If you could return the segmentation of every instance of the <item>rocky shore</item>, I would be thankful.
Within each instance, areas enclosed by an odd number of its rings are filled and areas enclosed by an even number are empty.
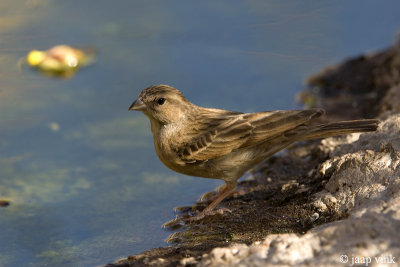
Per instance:
[[[274,156],[253,170],[245,180],[239,183],[236,194],[220,203],[233,212],[209,217],[174,230],[169,238],[170,246],[153,249],[120,260],[106,266],[309,266],[349,266],[353,264],[394,266],[400,263],[400,42],[385,50],[353,58],[339,65],[330,67],[308,80],[309,89],[299,94],[298,98],[307,106],[326,108],[327,116],[322,120],[337,120],[367,118],[380,118],[382,122],[378,130],[372,133],[354,134],[314,141],[301,142]],[[205,207],[203,203],[180,209],[180,216],[185,216],[194,209]]]

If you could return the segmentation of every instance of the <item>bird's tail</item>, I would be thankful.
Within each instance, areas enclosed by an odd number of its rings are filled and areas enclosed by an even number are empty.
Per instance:
[[[376,119],[367,119],[363,120],[344,121],[325,124],[308,127],[308,131],[299,137],[299,140],[306,140],[322,138],[345,134],[361,132],[369,132],[377,130],[379,125],[380,121]]]

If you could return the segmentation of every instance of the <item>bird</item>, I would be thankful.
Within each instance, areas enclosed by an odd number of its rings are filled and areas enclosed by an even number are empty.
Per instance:
[[[324,114],[324,110],[319,108],[299,110],[281,110],[245,113],[198,106],[188,101],[179,90],[171,86],[161,84],[148,87],[141,91],[136,100],[130,105],[129,110],[142,111],[149,119],[156,153],[163,164],[173,171],[190,176],[219,179],[225,181],[225,185],[221,189],[218,196],[196,217],[200,219],[207,215],[212,214],[215,207],[235,190],[238,181],[247,171],[279,151],[298,141],[323,138],[339,135],[360,132],[368,132],[377,130],[380,121],[376,119],[367,119],[344,121],[315,125],[309,123]]]

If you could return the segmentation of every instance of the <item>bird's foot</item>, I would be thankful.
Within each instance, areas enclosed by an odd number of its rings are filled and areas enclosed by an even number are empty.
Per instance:
[[[206,217],[207,216],[222,215],[227,212],[232,213],[232,211],[227,208],[219,208],[221,209],[211,210],[205,210],[194,216],[189,218],[188,219],[189,222],[193,222],[198,221]]]
[[[198,203],[208,203],[213,201],[218,198],[218,197],[221,193],[222,192],[226,189],[226,185],[225,184],[218,187],[213,191],[207,192],[200,196]]]
[[[200,203],[206,203],[211,202],[217,198],[218,196],[218,191],[211,191],[206,193],[205,193],[202,195],[200,197],[197,202]]]
[[[162,228],[167,228],[172,230],[175,229],[182,227],[185,223],[185,221],[184,217],[180,217],[176,216],[176,218],[167,222],[162,225]]]
[[[188,215],[198,212],[198,211],[203,209],[207,206],[206,203],[197,203],[196,205],[188,206],[179,206],[174,208],[175,213],[176,212],[179,212],[181,214],[190,214]]]
[[[166,228],[171,229],[171,230],[176,229],[188,224],[199,221],[203,219],[208,216],[222,215],[225,213],[232,213],[231,209],[225,208],[219,208],[221,209],[209,210],[205,210],[193,216],[187,215],[185,215],[180,217],[176,216],[176,218],[167,222],[162,225],[162,228]]]

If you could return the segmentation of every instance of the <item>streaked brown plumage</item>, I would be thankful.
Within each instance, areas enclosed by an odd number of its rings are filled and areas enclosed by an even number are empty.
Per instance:
[[[177,172],[193,176],[221,179],[225,181],[226,185],[217,198],[203,211],[203,215],[209,212],[214,208],[235,189],[238,179],[249,169],[280,150],[297,141],[327,137],[349,133],[375,131],[380,121],[373,119],[363,120],[345,121],[313,126],[307,125],[310,121],[324,114],[323,109],[317,109],[286,111],[271,111],[252,113],[243,113],[196,106],[190,102],[175,88],[165,85],[156,85],[144,89],[139,95],[138,99],[130,106],[129,110],[140,110],[150,119],[156,152],[161,161],[168,167]]]

